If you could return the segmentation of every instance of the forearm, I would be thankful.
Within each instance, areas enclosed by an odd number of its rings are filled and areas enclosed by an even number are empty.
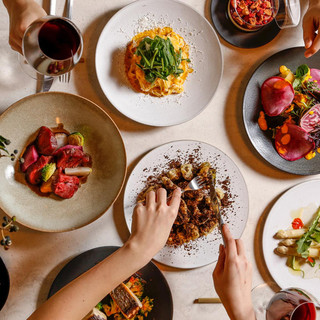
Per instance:
[[[248,309],[241,312],[234,313],[233,310],[231,311],[226,307],[225,307],[230,318],[230,320],[256,320],[256,317],[253,309],[251,308]]]
[[[73,320],[77,320],[81,319],[108,293],[132,274],[149,262],[148,257],[140,253],[135,245],[128,243],[118,250],[113,254],[85,273],[73,281],[57,293],[47,301],[30,316],[28,320],[38,320],[42,319],[49,320]]]

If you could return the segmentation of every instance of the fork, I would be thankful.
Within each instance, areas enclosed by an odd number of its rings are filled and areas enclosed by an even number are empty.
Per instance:
[[[73,4],[73,0],[67,0],[67,4],[65,17],[71,20]],[[59,76],[59,80],[60,82],[69,83],[71,76],[71,71],[68,72],[63,74]]]

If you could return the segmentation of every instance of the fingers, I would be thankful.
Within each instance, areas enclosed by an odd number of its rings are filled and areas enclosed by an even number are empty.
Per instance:
[[[156,194],[156,202],[160,204],[161,204],[165,203],[166,205],[167,199],[167,193],[166,189],[162,188],[158,188],[160,189],[157,189]]]
[[[317,34],[313,41],[312,45],[307,49],[305,53],[305,57],[308,58],[315,54],[315,53],[319,51],[320,47],[320,35],[318,34]]]
[[[310,48],[312,44],[315,37],[315,31],[313,19],[306,16],[304,20],[303,21],[303,37],[306,49]]]
[[[246,256],[244,245],[242,240],[240,239],[236,239],[235,241],[237,249],[237,252],[240,257],[245,258]]]
[[[155,203],[156,199],[156,195],[154,191],[151,191],[147,193],[146,196],[146,206],[149,207]]]
[[[235,241],[232,236],[227,224],[224,224],[222,227],[222,231],[224,236],[226,248],[225,247],[226,253],[226,257],[231,258],[235,258],[235,257],[237,254],[237,249]]]
[[[218,276],[219,275],[223,272],[224,268],[225,260],[225,249],[223,245],[221,244],[220,243],[219,254],[219,255],[217,263],[214,271],[214,275]]]
[[[181,190],[182,189],[178,188],[174,190],[170,203],[170,206],[173,207],[173,208],[178,210],[180,204],[181,198]]]

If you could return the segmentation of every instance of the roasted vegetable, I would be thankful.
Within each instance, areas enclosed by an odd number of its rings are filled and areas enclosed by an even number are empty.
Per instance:
[[[71,134],[68,137],[68,144],[73,145],[79,146],[83,146],[84,142],[84,138],[82,134],[78,132],[75,132]]]
[[[50,163],[46,165],[42,168],[41,176],[42,174],[42,180],[45,182],[49,180],[55,171],[56,169],[56,164],[54,163]]]

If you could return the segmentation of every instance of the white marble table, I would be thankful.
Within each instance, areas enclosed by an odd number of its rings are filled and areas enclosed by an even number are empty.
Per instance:
[[[265,46],[255,49],[241,49],[231,46],[220,38],[224,57],[224,71],[222,80],[214,98],[206,109],[194,119],[181,125],[165,128],[153,128],[136,123],[122,116],[106,99],[100,89],[95,76],[94,63],[95,47],[100,31],[116,11],[131,2],[131,0],[88,1],[76,0],[72,18],[82,31],[84,36],[84,63],[79,64],[74,70],[69,84],[54,82],[51,91],[63,91],[81,95],[102,106],[117,124],[122,134],[127,152],[129,172],[144,153],[157,146],[172,140],[187,139],[194,139],[212,144],[223,151],[232,158],[243,174],[248,187],[250,204],[249,218],[243,237],[249,258],[253,263],[253,287],[270,279],[262,258],[261,233],[264,219],[273,204],[280,194],[295,184],[316,177],[297,176],[281,172],[267,164],[258,157],[248,140],[241,121],[238,116],[245,84],[253,71],[264,59],[276,52],[294,46],[303,45],[301,24],[296,28],[281,31],[275,39]],[[0,315],[1,320],[16,320],[25,319],[40,304],[46,299],[50,285],[63,265],[78,254],[91,248],[108,245],[121,245],[127,238],[129,234],[126,228],[123,213],[123,192],[113,207],[94,223],[75,231],[64,233],[45,233],[34,231],[24,227],[18,233],[13,235],[13,247],[8,251],[0,250],[0,254],[10,272],[11,288],[8,300]],[[228,319],[222,305],[201,305],[192,303],[197,297],[209,297],[215,295],[211,277],[215,264],[192,270],[180,270],[159,265],[169,283],[173,296],[175,320],[196,319]],[[0,58],[1,62],[0,79],[0,113],[22,97],[35,93],[35,83],[21,72],[16,53],[11,50],[7,42],[8,34],[8,18],[5,8],[0,2]],[[184,0],[211,21],[209,10],[211,1]],[[62,14],[65,0],[57,0],[57,14]],[[301,4],[305,12],[306,1]]]

